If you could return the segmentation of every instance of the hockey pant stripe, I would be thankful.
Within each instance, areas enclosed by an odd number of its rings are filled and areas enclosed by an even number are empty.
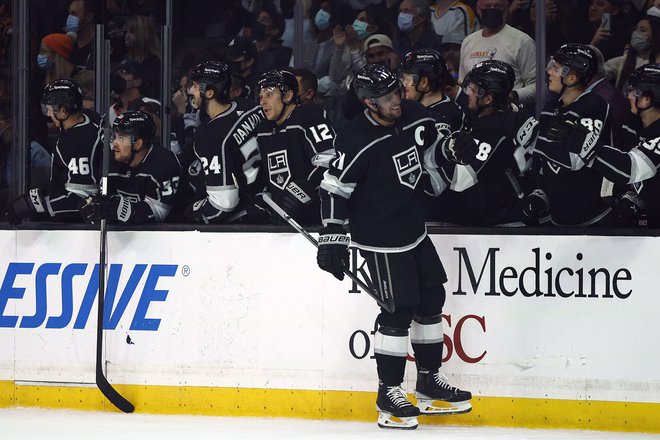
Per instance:
[[[408,331],[399,329],[395,332],[389,332],[387,327],[382,327],[375,333],[374,346],[374,352],[377,354],[395,357],[401,357],[406,358],[408,354]]]
[[[443,324],[441,315],[436,315],[438,316],[420,319],[416,316],[412,321],[410,330],[411,342],[415,344],[428,344],[441,343],[444,341]]]

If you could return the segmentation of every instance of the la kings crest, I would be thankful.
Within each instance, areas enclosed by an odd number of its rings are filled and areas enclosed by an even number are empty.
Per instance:
[[[282,190],[284,190],[291,177],[291,173],[288,164],[287,150],[280,150],[267,155],[268,161],[269,181],[276,187]]]
[[[414,190],[421,177],[422,173],[422,167],[417,148],[413,146],[402,152],[393,156],[393,159],[398,177],[401,184]]]

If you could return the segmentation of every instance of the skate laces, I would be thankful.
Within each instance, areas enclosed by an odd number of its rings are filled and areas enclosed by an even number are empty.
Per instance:
[[[402,408],[408,406],[413,406],[407,399],[405,394],[400,386],[392,386],[387,388],[388,389],[386,394],[393,404],[399,408]]]
[[[441,387],[445,389],[447,389],[451,391],[456,392],[458,391],[458,388],[449,385],[447,377],[443,374],[438,371],[433,374],[433,377],[436,383],[437,384]]]

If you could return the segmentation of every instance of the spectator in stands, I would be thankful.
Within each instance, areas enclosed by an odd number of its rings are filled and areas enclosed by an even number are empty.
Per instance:
[[[507,5],[507,0],[478,0],[477,9],[483,29],[469,35],[464,39],[461,49],[461,57],[459,73],[459,82],[462,82],[463,78],[478,62],[489,59],[503,61],[514,69],[516,80],[511,94],[514,102],[520,102],[526,105],[530,105],[534,103],[536,88],[536,51],[534,41],[526,34],[508,25],[504,21]]]
[[[51,84],[55,79],[69,78],[74,75],[75,66],[70,62],[70,58],[73,45],[73,42],[70,37],[64,34],[51,34],[44,37],[41,42],[41,47],[37,59],[37,65],[46,72],[45,84]]]
[[[255,15],[253,23],[250,28],[244,28],[244,36],[256,41],[256,47],[259,55],[256,60],[254,70],[255,74],[261,74],[274,69],[279,69],[288,67],[292,54],[292,49],[288,47],[282,46],[282,42],[281,37],[284,31],[285,21],[282,15],[272,3],[264,3]]]
[[[255,71],[256,62],[259,55],[255,46],[249,38],[237,36],[230,41],[225,51],[225,56],[234,74],[243,78],[246,89],[246,96],[253,97],[253,92],[259,77]]]
[[[649,63],[654,63],[660,60],[659,54],[660,50],[660,19],[652,16],[647,16],[638,22],[631,36],[630,45],[627,49],[624,54],[608,60],[605,64],[605,74],[608,80],[612,81],[619,90],[623,90],[625,84],[629,76],[636,68]]]
[[[145,96],[156,98],[160,96],[160,73],[161,69],[160,48],[160,37],[155,23],[150,19],[144,16],[138,15],[127,18],[126,22],[126,32],[124,35],[124,41],[127,51],[126,58],[133,60],[141,64],[142,69],[145,81],[143,91]]]
[[[627,20],[623,13],[623,0],[591,0],[588,17],[593,33],[591,37],[590,44],[601,50],[606,61],[623,53],[625,47],[630,40],[631,30],[629,29]],[[603,19],[603,14],[607,14]]]
[[[160,102],[154,99],[144,96],[142,89],[144,85],[144,76],[141,64],[134,60],[124,58],[115,74],[111,76],[111,87],[113,95],[117,98],[115,103],[111,107],[109,113],[109,121],[111,125],[117,116],[127,111],[139,110],[146,105],[155,116],[160,119]],[[159,120],[154,124],[157,126],[161,123]]]
[[[359,39],[363,40],[368,36],[376,33],[385,35],[394,41],[396,39],[398,32],[397,26],[391,21],[381,6],[370,5],[358,12],[356,19],[367,24],[363,36]],[[355,21],[353,24],[355,28]]]
[[[94,70],[94,55],[95,17],[94,13],[96,6],[96,0],[72,0],[69,6],[69,15],[66,20],[65,31],[74,41],[73,49],[71,53],[71,62],[75,65]]]
[[[400,31],[399,37],[395,42],[395,48],[399,56],[403,58],[407,53],[417,49],[427,48],[436,49],[440,47],[442,37],[435,33],[431,20],[431,10],[427,0],[403,0],[399,6],[399,14],[397,20],[398,27]]]
[[[298,82],[298,94],[301,104],[308,103],[317,103],[317,93],[318,85],[316,76],[310,71],[306,69],[294,69],[293,72]]]
[[[333,33],[336,27],[342,28],[338,20],[339,15],[338,10],[339,0],[315,0],[311,5],[308,12],[311,23],[311,31],[315,35],[315,39],[304,45],[303,62],[302,66],[312,71],[319,78],[329,74],[330,62],[335,46],[333,39]]]
[[[446,35],[451,34],[456,38],[460,36],[460,42],[468,35],[476,31],[480,27],[474,11],[471,6],[462,1],[452,0],[436,0],[434,4],[431,6],[432,10],[431,20],[435,33],[443,37],[443,42]],[[530,1],[528,0],[514,0],[514,4],[517,1]]]

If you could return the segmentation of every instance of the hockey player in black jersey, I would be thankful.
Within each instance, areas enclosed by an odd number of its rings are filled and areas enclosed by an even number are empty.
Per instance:
[[[366,261],[374,287],[384,300],[393,299],[395,311],[391,313],[381,308],[374,345],[379,382],[377,405],[379,416],[378,425],[383,428],[415,429],[419,414],[442,414],[466,412],[470,410],[471,393],[450,386],[440,371],[443,343],[442,309],[445,298],[444,284],[447,280],[441,261],[426,231],[424,219],[424,179],[429,178],[425,172],[424,153],[439,140],[434,121],[422,104],[401,99],[400,81],[384,66],[372,64],[364,66],[357,74],[355,81],[356,93],[366,108],[338,135],[336,155],[320,186],[323,228],[320,232],[317,260],[319,267],[343,280],[343,269],[349,265],[348,241],[344,226],[350,223],[352,241]],[[418,369],[416,392],[418,407],[412,405],[401,387],[408,353],[409,327],[412,345]]]
[[[90,198],[80,211],[87,222],[94,223],[103,218],[115,223],[126,224],[139,224],[151,222],[163,222],[169,214],[174,201],[180,176],[180,166],[177,158],[170,150],[160,147],[154,147],[152,142],[155,135],[155,127],[151,116],[141,111],[130,111],[118,115],[113,124],[112,156],[109,164],[108,185],[108,196],[98,195]]]
[[[258,141],[259,149],[264,164],[261,168],[267,182],[266,191],[270,193],[273,200],[283,208],[286,212],[300,223],[313,224],[320,224],[318,191],[318,187],[329,162],[334,155],[335,132],[322,108],[313,104],[300,104],[297,92],[298,86],[296,78],[291,72],[284,70],[273,70],[262,75],[257,85],[256,93],[266,119],[258,128]],[[279,216],[273,215],[273,221],[279,221]]]
[[[86,198],[97,193],[101,170],[102,146],[102,135],[99,127],[100,117],[92,111],[83,111],[83,91],[77,82],[69,79],[59,79],[46,86],[42,94],[41,103],[43,113],[51,119],[60,132],[53,153],[51,177],[47,191],[37,188],[30,189],[28,193],[12,201],[8,208],[7,216],[10,222],[17,224],[26,218],[38,215],[58,221],[83,221],[78,211],[83,204]]]
[[[245,193],[255,194],[259,188],[247,188],[256,186],[259,167],[261,163],[256,137],[256,128],[263,119],[263,115],[259,106],[252,101],[243,100],[235,101],[230,100],[229,95],[232,79],[230,70],[226,64],[215,61],[207,61],[195,66],[191,73],[188,92],[192,97],[193,106],[202,109],[211,119],[196,130],[193,147],[194,152],[201,163],[204,174],[204,184],[205,190],[202,198],[189,205],[186,210],[186,217],[190,220],[207,223],[230,223],[246,218],[246,205],[251,202]]]
[[[604,145],[596,154],[595,159],[592,163],[592,169],[600,173],[613,182],[624,185],[632,184],[643,200],[647,217],[648,226],[655,228],[660,227],[660,179],[657,174],[660,163],[660,64],[647,64],[636,69],[629,77],[626,92],[633,113],[641,119],[643,128],[636,143],[630,148],[623,146]],[[634,194],[625,193],[618,203],[618,209],[633,213],[641,208]],[[575,133],[571,130],[566,130],[561,138],[584,135],[581,133]],[[579,155],[581,151],[572,151]]]
[[[525,195],[528,190],[524,175],[531,165],[531,148],[537,123],[534,117],[524,109],[509,103],[509,97],[515,81],[515,74],[511,66],[501,61],[487,60],[477,64],[464,78],[463,89],[468,101],[471,128],[454,133],[440,144],[434,157],[443,170],[446,180],[450,181],[449,188],[438,200],[433,219],[455,224],[474,226],[523,226],[528,222],[523,212]]]
[[[557,101],[548,102],[539,119],[539,131],[534,150],[534,160],[539,162],[541,188],[547,196],[552,224],[563,226],[615,226],[618,217],[604,197],[613,196],[613,184],[603,179],[602,175],[586,166],[603,144],[612,144],[610,106],[599,96],[587,90],[587,85],[597,71],[597,55],[591,47],[581,44],[565,44],[553,56],[546,67],[550,90],[561,96]],[[578,141],[573,138],[559,141],[556,135],[566,125],[588,132],[589,136]],[[572,144],[568,149],[562,145],[566,142]],[[575,155],[569,151],[581,151]]]
[[[402,74],[403,98],[419,102],[433,112],[436,119],[436,126],[440,132],[449,134],[456,131],[460,131],[465,125],[465,115],[462,109],[443,92],[449,76],[447,65],[439,52],[433,49],[417,49],[407,54],[401,64],[400,70]]]

